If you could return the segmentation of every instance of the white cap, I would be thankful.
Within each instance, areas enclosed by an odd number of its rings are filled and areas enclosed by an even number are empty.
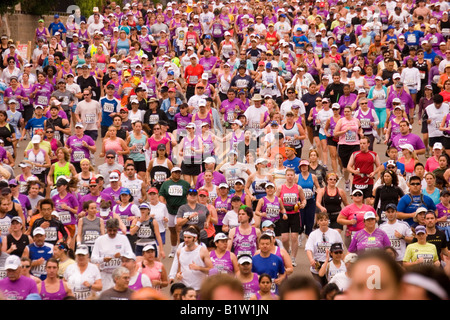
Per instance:
[[[32,139],[31,141],[33,144],[36,143],[37,143],[37,144],[41,142],[41,136],[37,134],[35,134]]]
[[[221,240],[228,240],[228,236],[224,233],[220,232],[221,233],[217,233],[214,238],[214,242]]]
[[[111,172],[109,176],[109,180],[110,182],[113,181],[119,181],[120,179],[120,177],[118,173],[116,172]]]
[[[206,104],[207,104],[205,99],[199,99],[198,105],[199,107],[202,106],[206,106]]]
[[[252,263],[252,257],[248,256],[249,255],[245,255],[238,258],[238,263],[241,264],[248,262],[246,263]]]
[[[75,255],[87,255],[89,254],[89,250],[87,246],[85,245],[79,245],[76,250],[75,253]]]
[[[376,219],[376,217],[375,213],[371,211],[367,211],[364,215],[364,220],[371,219]]]
[[[216,161],[214,157],[207,157],[204,161],[204,163],[208,164],[215,163],[216,163]]]
[[[4,269],[7,270],[9,269],[16,270],[21,266],[21,259],[16,255],[9,255],[5,262]]]
[[[173,167],[171,171],[171,173],[175,172],[176,171],[181,171],[181,168],[179,167]]]
[[[442,151],[443,147],[442,143],[438,142],[436,142],[435,144],[434,142],[433,149],[441,149]]]
[[[40,234],[41,235],[45,235],[45,230],[43,228],[39,227],[37,227],[33,232],[33,236]]]
[[[263,158],[258,158],[255,162],[255,164],[260,164],[261,163],[268,162],[268,160]]]
[[[401,78],[401,75],[399,73],[395,73],[392,78],[394,79]]]
[[[400,145],[400,148],[403,149],[410,150],[408,151],[412,152],[414,151],[414,147],[410,144],[407,143],[407,144]]]

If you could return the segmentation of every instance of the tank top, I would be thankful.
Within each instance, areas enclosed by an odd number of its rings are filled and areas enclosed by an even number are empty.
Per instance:
[[[228,197],[224,200],[219,196],[214,200],[214,207],[216,208],[218,217],[218,221],[217,225],[222,227],[223,223],[223,219],[227,212],[231,210],[231,199],[232,198]]]
[[[298,185],[296,184],[289,188],[284,184],[281,186],[280,197],[286,210],[286,214],[291,214],[298,213],[298,210],[294,210],[295,205],[299,202],[299,197],[298,193],[299,193]]]
[[[136,281],[133,283],[135,284],[129,285],[129,289],[133,290],[135,291],[140,289],[143,288],[142,281],[142,273],[138,273]]]
[[[341,261],[341,264],[339,268],[337,267],[336,266],[333,261],[330,261],[328,265],[329,267],[327,272],[326,275],[327,280],[330,281],[337,273],[346,272],[347,268],[346,270],[345,264]]]
[[[315,188],[313,179],[311,173],[309,173],[307,179],[304,179],[301,173],[298,177],[298,182],[297,184],[302,187],[306,200],[314,199],[315,197]]]
[[[195,150],[199,149],[199,142],[197,138],[197,136],[195,136],[193,140],[190,140],[189,136],[187,136],[183,138],[184,142],[183,148],[184,154],[184,160],[183,158],[184,163],[191,164],[197,164],[201,163],[202,155],[197,153],[197,152],[192,151],[191,147]]]
[[[372,109],[368,109],[366,114],[365,115],[361,108],[356,111],[355,117],[360,120],[361,126],[362,130],[363,128],[364,135],[372,135],[373,133],[373,128],[370,123],[375,121],[374,117],[371,110]]]
[[[37,154],[35,154],[33,149],[31,149],[27,151],[27,156],[28,160],[34,163],[43,165],[44,163],[45,165],[45,156],[46,152],[42,149],[39,150]],[[31,171],[32,175],[37,175],[43,173],[46,169],[47,168],[34,166],[33,167]]]
[[[230,142],[230,149],[232,150],[236,150],[237,152],[237,147],[239,143],[245,139],[245,133],[246,132],[242,131],[240,136],[238,137],[234,131],[233,130],[232,135]]]
[[[227,274],[234,275],[234,269],[233,264],[231,260],[231,253],[230,251],[226,251],[224,255],[220,258],[219,258],[216,253],[213,249],[210,253],[210,257],[213,264],[214,268],[218,270],[219,273],[223,273]]]
[[[142,81],[147,85],[147,92],[148,98],[156,97],[156,81],[154,76],[150,78],[148,78],[144,77]]]
[[[54,293],[51,293],[47,292],[45,285],[45,281],[42,281],[41,284],[41,290],[40,295],[42,298],[42,300],[63,300],[63,298],[65,298],[67,294],[64,287],[63,281],[64,280],[60,279],[60,286],[58,291]]]
[[[195,270],[191,270],[189,267],[190,264],[195,263],[197,266],[204,267],[205,265],[203,261],[200,257],[200,251],[202,247],[199,245],[192,251],[185,251],[186,248],[182,248],[179,257],[179,262],[181,267],[181,271],[183,275],[183,283],[187,286],[193,287],[194,289],[198,290],[203,282],[207,275],[200,271]]]
[[[244,254],[249,254],[252,256],[254,255],[257,249],[257,236],[255,227],[252,227],[252,232],[248,235],[244,235],[240,233],[240,227],[237,227],[235,233],[233,240],[234,253],[237,256]]]
[[[143,274],[147,275],[147,276],[151,281],[156,280],[161,280],[162,264],[162,263],[158,261],[154,261],[154,265],[151,267],[145,266],[140,268],[139,271],[140,272]]]
[[[156,235],[154,230],[153,221],[153,217],[148,220],[143,222],[142,223],[136,235],[137,236],[136,245],[143,246],[144,246],[151,243],[156,243]]]
[[[157,164],[157,158],[154,158],[150,161],[152,161],[152,169],[150,173],[152,184],[154,186],[159,190],[159,189],[164,181],[170,176],[170,171],[168,167],[168,159],[164,159],[166,160],[161,164]]]
[[[85,217],[84,216],[83,221],[81,238],[81,242],[91,248],[94,246],[95,241],[101,234],[101,230],[100,223],[102,222],[100,217],[96,217],[94,220],[90,220]]]
[[[118,204],[114,206],[113,211],[114,213],[118,214],[120,218],[124,224],[127,228],[127,234],[129,234],[130,224],[131,221],[127,218],[132,217],[134,217],[134,215],[131,210],[133,203],[129,203],[125,208]]]
[[[204,159],[208,157],[216,155],[215,154],[214,147],[214,142],[212,139],[212,135],[210,134],[207,135],[209,136],[205,139],[202,135],[203,147],[203,157]]]
[[[329,214],[330,222],[336,222],[337,218],[338,215],[342,208],[341,206],[342,202],[342,198],[339,193],[339,189],[337,187],[336,190],[336,194],[332,196],[328,192],[327,186],[326,188],[325,186],[324,193],[322,200],[322,206],[324,206]]]
[[[255,176],[255,180],[254,180],[251,185],[253,189],[254,195],[256,198],[258,200],[262,198],[267,195],[265,188],[265,184],[270,181],[269,180],[265,175],[263,178],[259,178],[256,174]]]
[[[244,291],[244,300],[248,300],[250,299],[252,295],[257,293],[259,289],[259,278],[258,274],[254,273],[253,278],[250,282],[242,283],[242,284]]]
[[[83,184],[89,184],[90,181],[93,177],[93,173],[91,172],[89,173],[89,177],[87,178],[83,178],[81,173],[82,172],[78,173],[78,181],[79,179],[78,188],[78,193],[82,196],[83,196],[89,193],[89,186],[87,187],[83,186]]]
[[[129,158],[133,159],[135,162],[144,161],[145,161],[145,154],[140,151],[145,147],[146,140],[146,136],[142,135],[140,139],[136,139],[134,132],[130,132],[130,142],[129,147],[133,146],[137,146],[134,150],[130,150]]]
[[[285,144],[286,146],[290,146],[296,148],[298,148],[302,146],[302,144],[301,140],[293,138],[295,137],[293,136],[300,135],[300,133],[298,129],[297,123],[293,123],[295,124],[289,129],[287,129],[287,124],[283,124],[283,133],[285,137]]]
[[[65,177],[70,178],[71,174],[70,168],[69,167],[70,163],[68,162],[62,167],[60,167],[58,162],[57,161],[54,165],[54,183],[56,184],[58,177],[63,176],[67,176]]]
[[[262,212],[266,212],[267,216],[268,217],[262,217],[261,222],[268,220],[275,222],[280,219],[280,200],[276,195],[274,199],[275,200],[271,201],[266,197],[263,197],[264,204],[262,205],[261,210]]]
[[[121,50],[126,50],[127,55],[128,54],[130,46],[129,45],[129,41],[128,39],[124,40],[121,40],[120,37],[117,41],[117,53]]]
[[[6,237],[7,243],[7,248],[10,248],[12,244],[16,245],[17,249],[11,252],[10,255],[16,255],[20,257],[21,257],[26,247],[30,244],[28,235],[22,234],[20,238],[17,240],[10,234],[9,233]]]

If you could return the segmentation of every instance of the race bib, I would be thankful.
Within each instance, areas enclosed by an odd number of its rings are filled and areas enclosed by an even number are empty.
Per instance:
[[[86,158],[85,152],[83,151],[74,151],[73,154],[73,158],[74,162],[79,162],[83,159]]]
[[[85,117],[85,123],[87,124],[91,124],[95,123],[95,118],[96,118],[95,114],[86,114]]]
[[[138,238],[148,238],[152,237],[153,233],[151,228],[148,226],[141,226],[138,233]]]
[[[100,233],[96,230],[86,230],[85,234],[83,238],[83,243],[87,245],[92,245],[94,244],[96,239],[100,236]]]
[[[44,96],[39,96],[38,99],[37,104],[41,105],[45,106],[44,107],[48,105],[48,97]]]
[[[309,189],[310,188],[306,188],[304,189],[303,189],[306,200],[312,199],[314,197],[314,193],[313,190]]]
[[[69,224],[71,221],[71,216],[70,212],[66,211],[60,211],[62,212],[58,212],[59,216],[59,220],[64,224]]]
[[[49,227],[45,229],[46,242],[47,241],[56,241],[58,238],[58,233],[55,227]]]
[[[357,140],[357,133],[353,131],[347,131],[345,134],[345,142],[356,142]]]
[[[168,194],[171,196],[182,196],[183,194],[183,190],[182,186],[178,185],[171,185],[168,190]]]
[[[104,112],[106,112],[110,113],[114,112],[114,105],[110,103],[105,103],[103,108]]]

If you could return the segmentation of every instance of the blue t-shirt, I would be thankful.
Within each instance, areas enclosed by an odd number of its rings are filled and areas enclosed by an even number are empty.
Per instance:
[[[40,129],[44,130],[44,123],[47,118],[43,116],[44,117],[38,118],[36,118],[34,117],[28,121],[25,127],[27,130],[31,129],[31,132],[32,136],[33,136],[36,130]]]
[[[299,164],[301,159],[297,157],[293,158],[295,159],[290,160],[288,159],[283,162],[283,166],[285,166],[287,168],[291,168],[295,169],[295,173],[298,174],[300,174]]]
[[[430,197],[426,195],[422,195],[422,201],[421,199],[421,195],[413,196],[406,194],[399,201],[397,208],[397,212],[409,213],[413,213],[420,207],[424,207],[430,210],[436,211],[436,206],[434,202]],[[406,222],[411,226],[414,222],[412,218],[409,218],[404,220]]]
[[[43,246],[42,247],[38,247],[35,243],[28,245],[29,253],[29,257],[32,261],[37,260],[41,259],[39,258],[44,258],[44,260],[47,260],[53,256],[53,245],[49,243],[45,242]],[[47,275],[45,269],[45,264],[44,262],[41,266],[32,267],[30,271],[32,275],[33,275],[40,278],[41,280],[45,280]]]
[[[278,276],[278,274],[284,274],[285,270],[283,261],[279,256],[272,254],[268,257],[264,258],[259,254],[254,256],[253,255],[252,264],[252,272],[256,273],[259,275],[266,273],[270,275],[272,279],[276,279]]]
[[[396,164],[397,169],[403,176],[405,173],[405,165],[402,163],[397,161]],[[383,165],[386,170],[387,167],[387,162],[384,162]]]
[[[113,123],[113,119],[110,115],[113,113],[116,113],[120,110],[118,110],[120,103],[119,99],[114,98],[110,100],[105,96],[100,99],[100,101],[102,112],[102,117],[101,126],[105,126],[110,127]]]
[[[62,30],[61,34],[62,33],[66,33],[67,31],[63,23],[61,22],[57,22],[59,23],[51,22],[48,28],[51,35],[53,35],[60,30]]]

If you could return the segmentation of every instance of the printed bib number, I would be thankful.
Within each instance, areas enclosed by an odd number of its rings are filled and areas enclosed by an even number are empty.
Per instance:
[[[171,196],[182,196],[183,194],[183,190],[182,186],[176,185],[171,185],[168,190],[168,194]]]

